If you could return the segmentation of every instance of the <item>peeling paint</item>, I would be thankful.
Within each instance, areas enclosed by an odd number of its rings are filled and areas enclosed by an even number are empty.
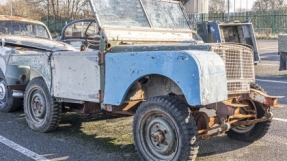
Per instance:
[[[128,89],[135,81],[144,76],[151,75],[161,75],[167,77],[177,84],[191,106],[208,104],[210,103],[222,101],[227,99],[227,91],[225,69],[224,63],[217,53],[206,51],[185,50],[187,51],[158,51],[136,52],[106,53],[106,75],[105,98],[105,104],[117,105],[121,104]],[[206,64],[206,60],[210,60],[214,59],[216,63],[212,64]],[[115,84],[118,84],[119,79],[122,86],[118,86],[115,91]],[[216,83],[216,87],[212,85]],[[152,56],[156,59],[151,59]],[[137,56],[132,56],[133,54]]]
[[[43,25],[45,24],[39,21],[37,21],[27,18],[20,17],[14,16],[4,15],[0,15],[0,20],[5,21],[15,21],[28,22],[38,24]]]
[[[0,38],[5,38],[6,45],[9,44],[14,45],[12,44],[19,45],[25,47],[27,47],[45,50],[50,51],[76,51],[76,49],[70,45],[61,42],[57,42],[52,40],[46,39],[42,39],[31,37],[20,36],[8,35],[0,35]]]
[[[7,63],[7,65],[11,65],[26,66],[30,66],[30,68],[36,71],[42,76],[45,81],[47,85],[48,89],[50,89],[51,85],[51,71],[50,66],[48,63],[48,59],[47,54],[48,56],[49,52],[45,52],[45,54],[41,53],[37,54],[25,54],[13,55],[9,55],[9,60]]]

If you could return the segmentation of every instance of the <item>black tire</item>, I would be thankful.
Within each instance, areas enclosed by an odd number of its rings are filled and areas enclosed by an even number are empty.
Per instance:
[[[247,125],[245,129],[243,128],[245,127],[239,127],[241,126],[231,128],[230,130],[226,132],[228,137],[238,140],[243,141],[249,142],[253,142],[260,139],[261,138],[266,134],[269,129],[271,124],[271,120],[266,120],[268,121],[256,123],[248,127]],[[245,102],[249,104],[249,105],[256,109],[257,114],[257,118],[260,118],[264,116],[265,112],[263,108],[264,105],[257,102],[247,101]],[[250,87],[257,90],[264,92],[264,90],[258,85],[254,83],[252,83]]]
[[[51,96],[46,84],[42,78],[38,77],[30,81],[25,91],[24,98],[24,109],[26,120],[27,122],[29,127],[33,130],[40,132],[50,132],[55,130],[58,126],[61,118],[61,114],[62,108],[59,103],[55,101],[55,99]]]
[[[7,83],[4,75],[1,69],[0,71],[0,111],[3,112],[11,112],[15,111],[23,104],[23,100],[20,98],[13,98],[13,91],[8,89],[7,88]]]
[[[266,93],[262,87],[255,83],[251,83],[250,86],[250,88],[258,90],[262,92]]]
[[[186,107],[175,99],[171,97],[165,96],[157,96],[149,99],[145,102],[140,105],[135,114],[133,122],[133,129],[134,143],[138,153],[142,160],[162,160],[187,161],[185,160],[193,161],[196,157],[199,149],[198,142],[198,134],[196,125],[193,117],[187,107]]]

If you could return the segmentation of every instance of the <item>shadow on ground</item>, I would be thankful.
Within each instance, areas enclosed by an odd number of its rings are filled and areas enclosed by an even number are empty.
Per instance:
[[[134,159],[139,160],[138,156],[133,143],[131,121],[132,123],[132,117],[114,117],[106,115],[98,115],[92,118],[83,117],[83,115],[72,113],[63,115],[59,126],[56,131],[53,132],[53,134],[58,135],[75,138],[76,139],[81,139],[86,145],[86,143],[101,147],[102,150],[108,151],[119,152],[123,152],[126,156],[126,160]]]
[[[208,157],[212,158],[213,155],[215,155],[228,152],[237,150],[246,147],[253,143],[234,140],[226,136],[228,135],[224,135],[216,137],[203,141],[200,141],[199,147],[200,145],[198,156],[198,160],[200,160],[200,158]]]
[[[276,52],[270,52],[268,53],[264,53],[260,54],[261,61],[274,61],[279,62],[280,60],[280,55]]]
[[[33,132],[27,125],[25,118],[23,108],[12,113],[0,113],[0,117],[3,114],[11,118],[15,118],[19,124],[16,125],[20,131],[26,131],[38,137],[42,137],[49,138],[53,140],[57,140],[62,143],[73,140],[73,144],[74,143],[82,147],[82,146],[86,147],[85,153],[75,155],[72,157],[86,155],[90,155],[97,149],[101,151],[101,155],[105,154],[108,155],[112,153],[118,156],[117,158],[112,158],[112,160],[120,160],[129,161],[140,160],[140,159],[134,147],[131,127],[132,119],[134,117],[115,117],[104,115],[98,115],[92,118],[83,117],[83,115],[75,113],[71,113],[63,114],[59,126],[55,131],[48,133],[43,133]],[[69,151],[63,150],[63,153],[69,153]],[[57,149],[59,150],[62,148],[58,147]]]
[[[87,145],[87,152],[92,148],[97,149],[101,149],[102,151],[107,153],[114,152],[120,155],[118,159],[123,160],[129,161],[140,160],[138,155],[133,144],[132,131],[132,126],[131,126],[133,117],[113,117],[102,115],[92,118],[88,119],[79,114],[73,113],[69,113],[67,114],[63,114],[59,127],[55,131],[51,133],[45,134],[40,133],[39,135],[45,135],[51,138],[57,138],[57,140],[62,140],[64,141],[73,140],[79,145]],[[214,155],[235,151],[250,145],[250,143],[243,142],[235,140],[229,138],[225,135],[215,137],[208,140],[202,141],[199,142],[199,147],[198,160],[204,160],[210,158]],[[32,133],[36,133],[29,130],[25,120],[23,112],[22,110],[14,113],[21,119],[21,124],[24,128]]]

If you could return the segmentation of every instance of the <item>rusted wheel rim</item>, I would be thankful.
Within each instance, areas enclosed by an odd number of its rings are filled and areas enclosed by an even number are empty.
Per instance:
[[[178,142],[176,132],[176,128],[172,122],[172,121],[162,115],[161,115],[155,114],[157,115],[151,115],[145,118],[142,125],[142,130],[144,130],[141,137],[142,137],[143,144],[146,151],[150,156],[156,160],[172,160],[174,157],[178,148]]]

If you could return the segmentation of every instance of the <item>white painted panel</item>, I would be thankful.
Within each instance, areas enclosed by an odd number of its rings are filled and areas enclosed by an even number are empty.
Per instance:
[[[84,101],[99,102],[100,78],[100,69],[98,63],[98,56],[97,52],[63,52],[61,53],[57,53],[53,54],[51,61],[52,61],[53,71],[53,82],[54,95],[55,97],[71,99]]]

